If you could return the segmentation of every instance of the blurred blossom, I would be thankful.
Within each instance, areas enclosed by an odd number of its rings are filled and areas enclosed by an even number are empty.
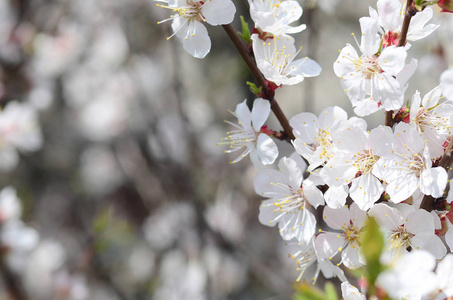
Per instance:
[[[96,69],[113,69],[118,68],[120,64],[124,61],[128,54],[129,50],[126,38],[119,24],[105,24],[104,28],[99,33],[95,33],[95,40],[89,52],[89,64]]]
[[[39,298],[45,298],[50,299],[54,284],[54,272],[62,266],[66,258],[66,254],[63,248],[57,241],[51,240],[43,240],[31,253],[25,268],[24,281],[26,287],[29,293]]]
[[[192,126],[196,131],[200,131],[205,130],[210,127],[214,121],[214,112],[212,107],[207,102],[196,100],[191,101],[183,101],[183,105],[188,118]]]
[[[35,111],[29,104],[14,101],[7,104],[3,111],[0,112],[0,139],[1,143],[0,150],[0,170],[4,171],[8,171],[14,168],[19,163],[19,158],[16,149],[26,152],[31,151],[35,151],[39,149],[43,143],[41,130],[38,123],[38,117]]]
[[[34,48],[34,52],[33,63],[34,67],[38,72],[47,77],[57,77],[74,65],[82,51],[84,46],[84,42],[83,33],[80,27],[75,24],[66,23],[62,23],[56,36],[52,36],[44,33],[40,33],[36,36],[33,44]]]
[[[81,158],[81,176],[84,184],[88,191],[95,194],[103,194],[109,192],[121,183],[122,179],[121,171],[118,166],[117,161],[112,151],[105,147],[100,145],[98,146],[92,146],[83,151]]]
[[[232,256],[223,252],[218,247],[208,246],[203,249],[203,258],[211,280],[213,281],[213,285],[218,297],[223,296],[233,293],[248,284],[247,279],[247,273],[248,267],[246,263],[242,261],[239,261]]]
[[[78,112],[78,123],[79,129],[84,136],[90,140],[95,141],[107,141],[112,138],[123,132],[126,127],[127,119],[129,115],[129,103],[134,96],[133,84],[128,76],[123,73],[119,73],[105,79],[102,88],[98,89],[95,94],[91,95],[90,99]]]
[[[9,186],[4,188],[0,191],[0,222],[4,222],[8,221],[12,219],[17,219],[21,217],[22,211],[22,206],[20,201],[17,196],[16,190],[13,187]]]
[[[173,250],[175,251],[168,252],[163,259],[159,275],[162,282],[155,292],[153,299],[160,300],[178,300],[182,299],[189,300],[198,300],[207,299],[205,292],[207,283],[207,274],[201,262],[197,259],[186,258],[182,252],[178,250]]]
[[[53,82],[44,80],[40,80],[42,81],[36,83],[34,87],[30,91],[28,97],[28,102],[32,106],[37,110],[43,110],[49,108],[52,104],[54,100],[54,87]]]
[[[174,161],[181,163],[186,162],[188,155],[189,150],[187,143],[186,128],[183,120],[181,116],[175,113],[170,113],[163,116],[158,120],[157,127],[157,131],[159,139],[162,143],[164,152],[166,156]]]
[[[220,188],[218,194],[216,201],[211,205],[208,208],[206,212],[206,218],[211,227],[230,240],[236,241],[238,242],[244,238],[245,228],[243,213],[247,205],[247,201],[241,194],[229,192],[224,189]]]
[[[65,270],[61,270],[63,271],[58,271],[55,275],[55,285],[56,293],[60,299],[71,300],[81,300],[90,299],[89,295],[89,290],[87,285],[87,281],[85,276],[81,274],[70,274]]]
[[[330,15],[332,15],[335,11],[336,7],[339,2],[339,0],[317,0],[317,3],[320,9],[324,12]]]
[[[29,227],[19,220],[12,220],[3,225],[1,235],[0,234],[2,246],[9,250],[6,257],[8,265],[11,269],[17,272],[22,272],[26,265],[26,259],[31,251],[39,243],[39,233],[33,228]]]
[[[137,282],[142,283],[146,282],[151,276],[155,270],[155,253],[151,252],[149,248],[143,245],[137,245],[133,250],[128,260],[129,271],[133,277],[132,279]]]
[[[154,250],[163,250],[169,247],[181,236],[189,230],[195,225],[195,212],[193,207],[187,203],[168,203],[164,204],[148,217],[143,226],[143,230],[146,238]]]
[[[144,56],[135,55],[131,57],[132,73],[133,78],[140,90],[156,104],[161,105],[160,101],[159,92],[164,90],[169,84],[168,80],[165,79],[169,77],[168,66],[164,65],[162,61]]]

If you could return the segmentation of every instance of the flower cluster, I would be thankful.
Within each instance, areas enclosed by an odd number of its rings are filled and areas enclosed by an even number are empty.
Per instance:
[[[255,25],[254,34],[251,36],[254,54],[256,59],[257,66],[267,80],[273,82],[278,86],[283,85],[293,85],[301,82],[306,77],[318,76],[321,71],[321,67],[315,61],[308,58],[295,59],[300,50],[296,50],[294,38],[288,35],[303,31],[307,27],[303,24],[294,27],[289,25],[301,18],[303,12],[302,8],[297,1],[288,0],[284,1],[278,0],[249,0],[250,8],[250,13]]]
[[[386,110],[386,123],[368,131],[366,121],[358,117],[348,117],[346,111],[336,106],[326,108],[318,115],[307,112],[294,115],[289,121],[292,131],[283,135],[264,126],[271,109],[270,101],[276,101],[259,90],[256,94],[269,99],[256,98],[250,110],[245,101],[237,105],[234,115],[238,118],[238,123],[226,122],[235,127],[220,143],[228,146],[227,153],[239,151],[239,156],[231,162],[236,163],[249,154],[258,171],[253,183],[256,193],[264,198],[259,207],[259,221],[266,226],[278,226],[281,237],[287,241],[289,256],[297,261],[300,281],[309,267],[315,265],[315,280],[321,271],[325,278],[337,277],[343,281],[342,290],[344,299],[366,299],[356,288],[346,281],[343,267],[353,270],[360,269],[368,264],[362,238],[371,218],[375,219],[385,237],[385,246],[380,261],[389,268],[379,274],[374,284],[390,297],[397,299],[411,299],[452,297],[452,254],[447,255],[448,249],[453,250],[453,211],[451,207],[452,193],[447,196],[448,171],[452,153],[453,100],[453,69],[445,71],[440,78],[440,84],[423,96],[417,90],[410,98],[405,94],[409,80],[417,69],[417,59],[405,64],[411,44],[428,36],[440,26],[429,23],[434,14],[430,5],[437,4],[447,11],[445,2],[378,0],[376,9],[370,7],[369,16],[360,18],[361,40],[356,42],[360,53],[349,43],[341,51],[332,67],[357,115],[362,117],[382,109]],[[322,69],[316,62],[308,58],[298,59],[293,35],[305,29],[305,25],[292,26],[302,16],[302,8],[298,2],[290,0],[249,0],[250,13],[255,26],[249,40],[257,67],[267,81],[268,87],[298,84],[306,78],[319,75]],[[174,24],[181,18],[209,22],[208,15],[201,12],[205,3],[186,1],[189,8],[175,9]],[[280,157],[276,167],[272,167],[279,155],[278,148],[272,137],[290,141],[294,151],[291,155]],[[432,205],[435,198],[437,206]]]

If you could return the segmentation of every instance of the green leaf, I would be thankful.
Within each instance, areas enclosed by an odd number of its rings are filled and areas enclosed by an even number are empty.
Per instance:
[[[331,282],[327,282],[325,286],[325,292],[324,292],[312,285],[305,282],[295,285],[294,288],[296,292],[292,300],[338,300],[338,297],[335,286]]]
[[[238,34],[244,41],[247,44],[251,43],[251,35],[249,29],[248,24],[245,20],[243,16],[240,16],[240,18],[242,26],[242,33],[240,32],[238,32]]]
[[[98,234],[105,231],[110,222],[111,218],[111,210],[109,209],[105,209],[97,215],[93,221],[92,226],[94,232]]]
[[[369,287],[369,293],[374,295],[374,285],[376,280],[378,276],[384,269],[380,262],[380,258],[384,248],[385,243],[384,238],[377,223],[373,218],[369,218],[363,234],[361,238],[361,246],[362,253],[366,261],[365,273],[368,281]]]
[[[246,84],[250,86],[250,88],[251,92],[258,96],[258,95],[263,92],[262,91],[261,86],[259,89],[254,83],[247,81]]]
[[[329,300],[338,300],[338,295],[335,287],[333,283],[331,282],[327,282],[325,285],[325,290],[326,298],[324,299]]]
[[[324,300],[326,299],[324,293],[320,290],[313,286],[305,282],[300,284],[296,285],[296,293],[294,297],[294,300]]]

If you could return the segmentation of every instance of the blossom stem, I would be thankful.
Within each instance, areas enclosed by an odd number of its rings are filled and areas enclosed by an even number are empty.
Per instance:
[[[272,111],[279,121],[285,132],[289,140],[294,140],[295,138],[292,132],[292,129],[286,116],[281,109],[279,105],[273,96],[273,92],[268,90],[267,85],[264,77],[257,67],[256,62],[254,58],[249,52],[239,37],[234,29],[231,24],[222,25],[222,26],[238,51],[239,52],[249,68],[259,87],[261,87],[266,99],[270,101]]]
[[[410,22],[412,17],[417,13],[417,9],[415,8],[413,0],[408,0],[407,3],[406,7],[406,11],[403,22],[401,32],[398,43],[398,47],[404,47],[406,43],[406,39],[408,32]],[[385,125],[391,127],[394,125],[393,114],[393,110],[389,110],[391,111],[386,111],[385,118]]]
[[[386,111],[385,116],[385,126],[387,126],[392,127],[394,123],[393,116],[393,112],[395,111],[391,110],[390,111]]]

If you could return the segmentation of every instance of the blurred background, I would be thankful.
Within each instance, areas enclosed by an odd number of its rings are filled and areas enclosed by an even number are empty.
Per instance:
[[[158,7],[152,0],[0,0],[0,102],[3,110],[0,114],[0,228],[0,299],[24,300],[29,299],[107,299],[111,300],[154,299],[290,299],[297,274],[295,262],[290,259],[277,229],[261,225],[258,220],[259,197],[254,192],[252,181],[256,173],[248,157],[236,165],[228,165],[234,158],[223,153],[224,148],[216,145],[229,129],[223,121],[235,119],[228,111],[247,98],[253,98],[245,82],[254,80],[221,27],[207,26],[212,42],[211,53],[203,60],[195,59],[185,52],[177,38],[165,39],[171,35],[171,22],[156,23],[169,17],[172,11]],[[375,6],[375,1],[367,0],[300,1],[305,11],[301,21],[309,28],[296,36],[297,46],[303,46],[302,55],[315,59],[324,69],[319,77],[307,79],[299,85],[277,89],[276,98],[288,118],[303,111],[318,113],[327,106],[339,105],[353,115],[351,106],[331,66],[346,43],[356,44],[350,33],[360,34],[358,18],[368,15],[368,6]],[[435,33],[412,47],[409,56],[419,59],[417,72],[410,82],[407,99],[418,89],[423,95],[438,84],[440,75],[453,61],[453,16],[436,12],[433,23],[442,25]],[[237,8],[234,27],[240,29],[239,14],[249,20],[247,1],[233,0]],[[367,118],[369,129],[383,123],[384,115],[382,111]],[[289,144],[278,141],[282,156],[292,153]],[[272,115],[268,123],[271,129],[280,130],[278,123]]]

